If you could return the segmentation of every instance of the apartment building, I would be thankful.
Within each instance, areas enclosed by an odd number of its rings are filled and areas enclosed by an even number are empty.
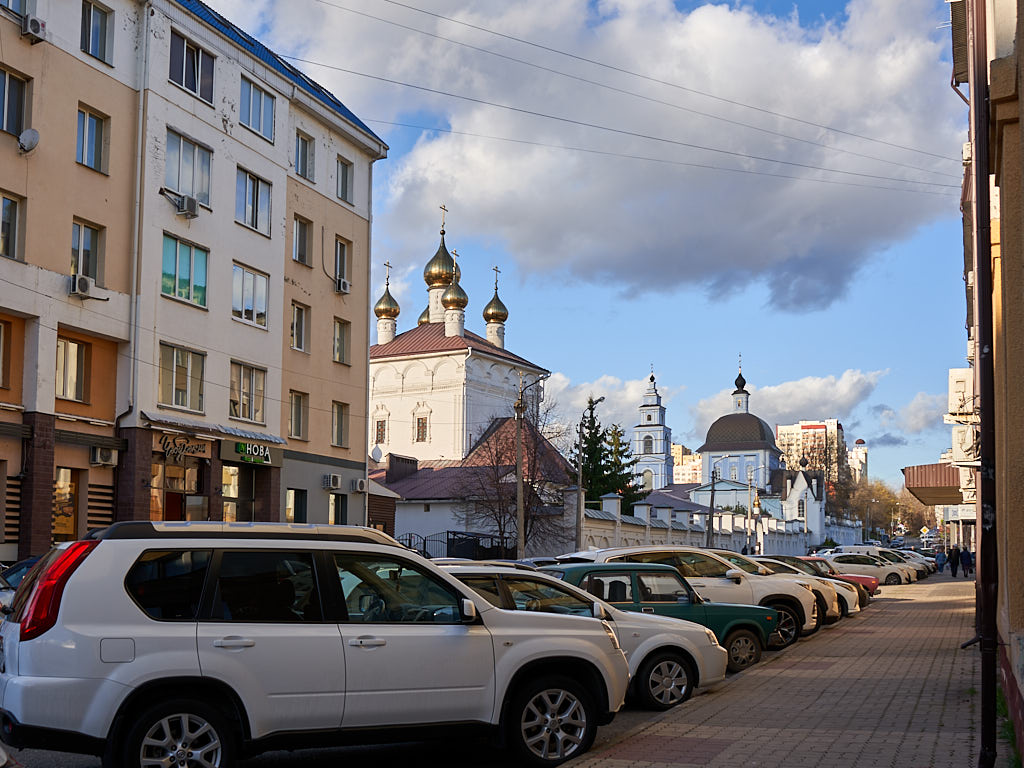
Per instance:
[[[362,522],[364,513],[365,439],[372,163],[387,155],[384,143],[335,97],[198,0],[80,2],[0,0],[0,100],[4,104],[0,149],[2,223],[0,287],[0,497],[5,525],[0,561],[43,551],[54,539],[75,538],[90,527],[121,519],[307,520],[311,522]],[[304,242],[294,240],[299,220],[305,224]]]
[[[801,460],[806,458],[809,468],[824,471],[826,482],[834,482],[848,475],[848,455],[843,427],[836,418],[819,421],[802,420],[795,424],[776,426],[776,443],[784,453],[787,467],[794,469],[801,467]]]

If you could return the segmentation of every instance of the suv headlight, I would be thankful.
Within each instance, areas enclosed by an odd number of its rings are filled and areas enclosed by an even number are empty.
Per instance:
[[[795,582],[804,588],[809,591],[813,591],[812,587],[808,584],[804,582],[801,582],[797,581],[799,582]]]
[[[716,636],[713,631],[709,629],[705,629],[710,645],[714,646],[718,646],[718,641]]]
[[[601,623],[612,644],[613,648],[618,651],[621,651],[621,645],[615,632],[607,621],[602,621]]]

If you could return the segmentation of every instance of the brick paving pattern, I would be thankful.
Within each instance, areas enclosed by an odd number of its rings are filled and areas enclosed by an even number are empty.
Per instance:
[[[572,762],[574,768],[687,768],[691,766],[779,768],[966,768],[977,764],[980,709],[978,647],[961,650],[958,645],[974,636],[974,581],[935,574],[920,584],[883,588],[883,595],[864,611],[797,643],[704,695],[653,719],[618,741]]]

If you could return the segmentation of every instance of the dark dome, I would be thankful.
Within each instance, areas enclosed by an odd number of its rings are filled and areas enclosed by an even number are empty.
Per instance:
[[[701,453],[724,450],[767,449],[778,451],[774,438],[773,430],[767,423],[751,413],[732,413],[721,417],[712,424],[708,431],[705,444],[697,451]]]
[[[732,394],[740,394],[745,393],[745,387],[746,381],[741,372],[740,372],[737,377],[735,381],[736,390]]]
[[[855,445],[864,445],[866,444],[864,440],[862,439],[858,439],[855,441]]]

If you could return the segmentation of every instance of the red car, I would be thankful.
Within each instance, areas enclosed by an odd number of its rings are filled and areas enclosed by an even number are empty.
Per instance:
[[[874,596],[879,593],[879,581],[876,577],[872,576],[857,574],[842,574],[837,571],[833,564],[824,558],[812,556],[806,556],[799,558],[814,565],[823,575],[849,582],[859,584],[865,588],[869,595]]]

